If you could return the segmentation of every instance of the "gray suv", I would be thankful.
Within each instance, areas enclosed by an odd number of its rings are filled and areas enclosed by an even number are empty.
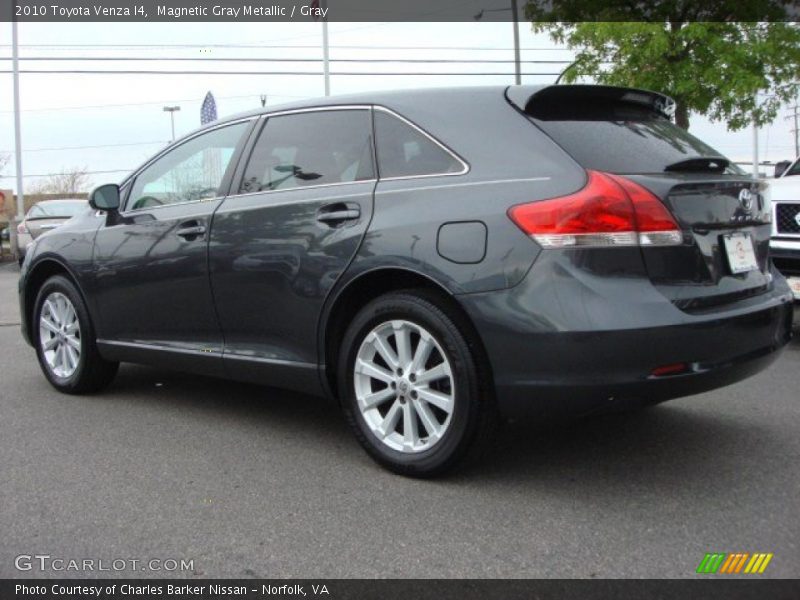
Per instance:
[[[581,414],[646,405],[731,384],[766,368],[790,339],[791,293],[768,259],[770,216],[761,188],[716,151],[670,122],[671,99],[648,91],[597,86],[463,88],[379,93],[306,101],[222,119],[175,142],[116,185],[101,186],[91,195],[92,210],[34,241],[23,266],[19,289],[25,338],[34,346],[45,377],[66,393],[93,393],[111,382],[120,362],[140,362],[336,397],[360,444],[381,464],[404,475],[429,476],[443,473],[486,444],[499,415]]]

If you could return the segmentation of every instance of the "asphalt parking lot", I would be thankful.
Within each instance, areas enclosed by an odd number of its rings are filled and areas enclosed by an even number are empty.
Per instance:
[[[555,425],[516,422],[505,427],[495,450],[480,463],[446,480],[416,481],[389,474],[372,463],[354,441],[335,407],[319,400],[270,389],[124,364],[114,384],[102,394],[75,398],[56,393],[40,374],[33,350],[22,341],[17,324],[16,267],[1,266],[0,279],[0,577],[87,576],[93,573],[20,571],[13,565],[18,554],[42,554],[69,559],[191,559],[194,567],[186,572],[122,571],[119,575],[146,577],[510,577],[692,577],[705,552],[769,552],[775,555],[763,577],[799,577],[800,565],[800,343],[796,340],[770,370],[733,387],[676,401],[634,414],[608,416]]]

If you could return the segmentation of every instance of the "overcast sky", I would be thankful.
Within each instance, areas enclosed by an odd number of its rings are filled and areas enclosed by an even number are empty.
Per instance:
[[[163,105],[180,105],[175,124],[177,137],[199,126],[200,103],[208,90],[215,94],[220,117],[260,106],[260,94],[268,95],[268,105],[324,94],[321,63],[182,61],[21,61],[21,69],[186,70],[225,71],[219,75],[21,74],[23,165],[26,186],[36,181],[36,176],[84,166],[89,172],[114,171],[91,174],[94,184],[119,180],[170,140],[170,121]],[[19,23],[21,57],[232,58],[321,58],[321,23],[274,24],[219,23],[144,23],[122,24],[94,23]],[[332,59],[400,59],[513,60],[511,23],[462,22],[454,23],[329,23]],[[412,87],[513,84],[513,63],[425,64],[333,62],[332,94]],[[523,64],[523,83],[549,83],[573,56],[550,41],[546,35],[533,35],[525,23],[521,24],[522,61],[561,60],[562,64]],[[752,155],[752,130],[729,133],[724,125],[693,116],[690,131],[735,160],[749,160]],[[774,161],[793,157],[793,138],[783,110],[773,125],[760,131],[761,157]],[[0,73],[0,153],[14,151],[12,75]],[[11,23],[0,23],[0,57],[11,59]],[[449,72],[457,75],[335,75],[336,71],[381,72]],[[311,71],[312,75],[229,75],[246,70]],[[13,161],[3,170],[0,188],[15,188]],[[11,61],[3,59],[1,70],[11,70]],[[469,74],[478,72],[498,73],[490,76]]]

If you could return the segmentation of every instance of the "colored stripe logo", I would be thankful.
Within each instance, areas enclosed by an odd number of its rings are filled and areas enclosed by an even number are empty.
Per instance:
[[[706,553],[703,559],[695,571],[699,574],[762,574],[766,569],[773,556],[773,553]]]

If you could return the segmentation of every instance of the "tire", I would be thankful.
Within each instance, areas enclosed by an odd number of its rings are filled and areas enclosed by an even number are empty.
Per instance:
[[[488,368],[471,336],[468,324],[437,295],[426,290],[405,290],[384,295],[371,302],[356,315],[345,333],[339,355],[338,373],[339,393],[344,414],[358,441],[375,461],[393,472],[414,477],[431,477],[444,474],[480,453],[492,437],[497,420]],[[391,380],[386,376],[394,366]],[[410,348],[405,353],[399,343]]]
[[[70,394],[78,394],[96,392],[110,384],[117,372],[119,363],[103,360],[96,346],[94,329],[83,299],[75,285],[66,277],[58,275],[47,279],[38,292],[34,309],[34,315],[31,325],[32,337],[41,369],[48,380],[57,390]]]

